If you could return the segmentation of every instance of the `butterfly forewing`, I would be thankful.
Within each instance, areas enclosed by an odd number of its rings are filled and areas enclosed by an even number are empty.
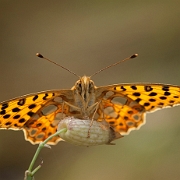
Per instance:
[[[17,129],[23,129],[25,133],[25,138],[34,144],[38,143],[46,139],[47,137],[56,132],[58,120],[64,116],[73,115],[69,111],[69,106],[68,106],[62,102],[67,101],[72,101],[72,90],[64,90],[58,91],[49,91],[32,94],[24,96],[7,101],[0,103],[0,128],[19,130]],[[48,144],[53,144],[57,142],[61,138],[57,137],[52,138]]]
[[[159,108],[169,107],[180,104],[180,87],[176,86],[160,84],[118,84],[114,85],[102,87],[97,88],[97,93],[98,97],[97,98],[101,99],[102,103],[97,112],[97,120],[100,121],[104,118],[110,125],[115,131],[119,131],[122,134],[128,134],[132,130],[138,128],[145,123],[145,113],[153,111]],[[118,98],[117,97],[124,98],[124,102],[117,102],[113,100]]]

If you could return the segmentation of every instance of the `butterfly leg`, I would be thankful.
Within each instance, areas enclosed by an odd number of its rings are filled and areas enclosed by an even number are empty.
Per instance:
[[[87,136],[89,139],[90,135],[90,130],[94,120],[95,114],[96,114],[98,109],[101,102],[100,100],[99,102],[97,102],[88,108],[92,109],[90,110],[94,109],[94,112],[92,116],[89,128],[88,132],[88,136]]]
[[[60,121],[64,119],[65,115],[64,112],[64,108],[65,102],[63,100],[62,105],[62,113],[61,111],[62,116],[60,117]]]
[[[64,104],[68,105],[69,106],[78,111],[82,111],[80,110],[82,109],[69,103],[65,101],[64,100]]]
[[[90,122],[93,122],[95,115],[96,114],[101,102],[101,101],[97,102],[92,106],[95,106],[95,109],[92,117],[92,121]],[[93,123],[89,124],[92,125],[92,124]]]

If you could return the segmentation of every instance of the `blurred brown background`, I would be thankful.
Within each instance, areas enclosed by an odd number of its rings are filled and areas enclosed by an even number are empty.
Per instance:
[[[161,0],[133,1],[112,0],[84,1],[80,0],[58,1],[53,0],[25,1],[21,0],[15,1],[0,0],[0,101],[5,100],[29,93],[51,89],[72,88],[77,78],[60,68],[36,57],[34,53],[39,52],[80,75],[89,75],[106,66],[135,53],[140,54],[137,58],[102,72],[93,78],[97,86],[126,82],[160,82],[180,85],[180,0],[165,1]],[[42,168],[35,176],[37,180],[48,179],[55,180],[59,179],[68,180],[89,180],[93,179],[98,180],[120,179],[125,180],[154,180],[158,179],[169,180],[180,179],[180,106],[155,112],[147,115],[147,123],[140,130],[131,132],[128,136],[116,141],[115,146],[77,147],[64,142],[60,142],[50,150],[45,147],[41,152],[36,165],[43,159],[44,163]],[[27,168],[37,147],[25,141],[22,131],[0,130],[0,180],[22,179]]]

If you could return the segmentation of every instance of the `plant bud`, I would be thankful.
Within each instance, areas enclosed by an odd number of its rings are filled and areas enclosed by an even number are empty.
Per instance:
[[[72,117],[68,117],[62,120],[61,120],[58,126],[57,130],[64,129],[62,128],[67,128],[67,131],[60,134],[60,137],[64,140],[72,144],[82,146],[92,146],[106,144],[114,144],[110,142],[121,137],[124,137],[119,133],[114,131],[109,125],[106,121],[101,121],[101,122],[89,120],[85,120],[79,119]]]

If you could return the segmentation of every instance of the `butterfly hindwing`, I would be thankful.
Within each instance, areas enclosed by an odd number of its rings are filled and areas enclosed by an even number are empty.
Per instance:
[[[116,132],[120,132],[120,134],[124,135],[129,133],[130,131],[139,127],[145,123],[145,115],[144,110],[141,106],[136,104],[136,105],[131,106],[120,104],[116,104],[114,101],[113,103],[108,100],[102,100],[102,107],[104,108],[99,108],[97,112],[99,116],[98,119],[98,121],[102,121],[104,118]]]

